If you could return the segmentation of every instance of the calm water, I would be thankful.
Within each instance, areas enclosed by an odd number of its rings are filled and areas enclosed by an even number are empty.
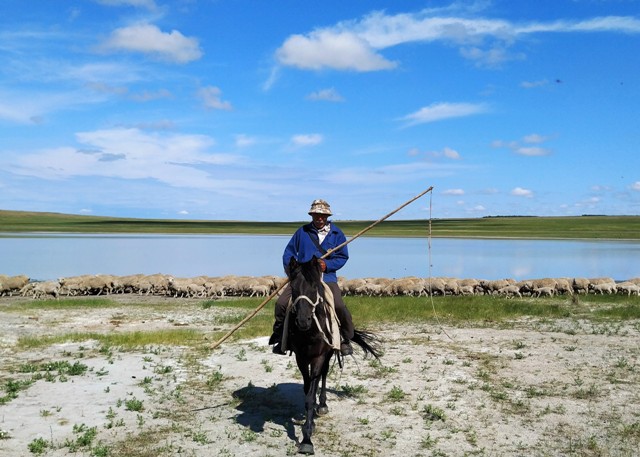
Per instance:
[[[83,274],[113,274],[117,275],[165,273],[183,277],[191,277],[200,275],[221,276],[229,274],[258,276],[263,275],[282,275],[281,254],[290,236],[198,235],[147,235],[129,234],[107,235],[85,234],[81,235],[21,234],[0,233],[0,274],[12,275],[25,274],[34,279],[52,279]],[[610,241],[477,240],[437,238],[431,239],[431,250],[427,239],[385,238],[362,237],[349,244],[350,260],[339,274],[347,278],[421,276],[449,276],[461,278],[496,279],[502,278],[581,277],[609,276],[619,280],[640,276],[640,242]]]

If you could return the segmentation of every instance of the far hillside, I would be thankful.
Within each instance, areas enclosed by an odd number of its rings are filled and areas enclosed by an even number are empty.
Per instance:
[[[426,237],[430,234],[434,237],[572,239],[640,240],[640,216],[585,216],[570,217],[520,217],[516,216],[425,220],[386,220],[367,232],[365,236]],[[76,215],[56,213],[13,211],[0,210],[0,232],[119,233],[223,234],[238,234],[291,235],[304,221],[282,222],[145,219]],[[347,236],[352,236],[370,225],[375,221],[336,220]]]

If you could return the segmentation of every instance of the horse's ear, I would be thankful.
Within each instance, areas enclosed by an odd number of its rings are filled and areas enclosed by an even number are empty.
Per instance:
[[[289,263],[289,264],[286,270],[287,275],[291,278],[292,276],[296,271],[299,267],[299,264],[295,258],[296,257],[291,257]]]

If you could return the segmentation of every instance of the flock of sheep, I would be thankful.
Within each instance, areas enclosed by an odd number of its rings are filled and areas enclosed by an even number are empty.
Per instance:
[[[131,294],[197,298],[218,298],[226,296],[267,296],[280,287],[287,278],[275,276],[237,276],[177,278],[164,274],[119,276],[109,275],[82,275],[47,281],[32,281],[26,275],[10,276],[0,275],[0,296],[17,295],[33,298],[57,298],[64,296]],[[397,279],[374,278],[352,279],[339,278],[339,283],[344,295],[388,296],[406,295],[417,296],[440,295],[495,295],[511,297],[531,296],[535,297],[571,294],[609,294],[640,295],[640,277],[618,283],[612,278],[550,278],[516,281],[512,279],[492,280],[461,279],[440,277],[429,278],[405,277]]]

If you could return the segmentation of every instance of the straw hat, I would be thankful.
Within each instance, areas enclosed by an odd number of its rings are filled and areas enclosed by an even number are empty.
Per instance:
[[[314,214],[321,214],[332,215],[331,209],[329,203],[321,199],[317,199],[312,202],[311,207],[308,213],[309,215]]]

